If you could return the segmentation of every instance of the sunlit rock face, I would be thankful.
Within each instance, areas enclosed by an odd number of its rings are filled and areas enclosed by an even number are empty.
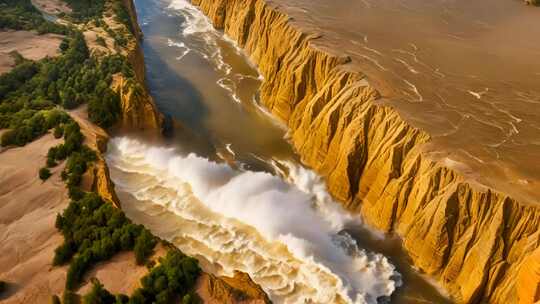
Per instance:
[[[126,49],[126,55],[135,73],[135,80],[130,80],[126,79],[121,75],[116,75],[112,84],[113,90],[119,93],[122,116],[120,122],[120,127],[127,129],[152,130],[158,130],[162,128],[164,118],[157,108],[152,98],[148,93],[145,86],[145,69],[144,56],[140,44],[142,37],[142,32],[138,24],[136,11],[132,0],[122,0],[130,16],[133,26],[135,39],[130,39]]]
[[[257,64],[265,80],[261,88],[261,100],[274,114],[288,125],[290,140],[304,162],[326,178],[330,192],[348,208],[360,212],[368,223],[382,230],[400,233],[415,265],[438,281],[460,302],[514,303],[518,301],[516,283],[520,267],[527,256],[539,246],[540,212],[539,208],[540,154],[540,121],[539,94],[540,63],[537,59],[540,47],[533,37],[539,37],[540,28],[533,26],[540,16],[540,11],[510,1],[444,2],[409,1],[405,4],[394,1],[335,1],[193,0],[218,28],[222,29],[244,49]]]

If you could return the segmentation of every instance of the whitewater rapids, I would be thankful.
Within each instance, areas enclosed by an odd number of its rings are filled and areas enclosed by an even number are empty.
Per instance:
[[[107,156],[113,180],[119,193],[126,193],[135,198],[132,203],[140,210],[147,210],[149,206],[158,205],[177,216],[179,225],[172,233],[160,236],[170,241],[188,254],[200,257],[219,267],[219,274],[230,275],[236,270],[244,271],[267,292],[275,303],[376,303],[381,299],[388,298],[401,283],[400,275],[386,257],[360,249],[355,242],[342,228],[354,219],[332,202],[319,178],[309,170],[289,163],[289,182],[268,173],[236,170],[225,164],[213,162],[193,154],[184,154],[172,148],[150,146],[136,140],[124,137],[111,139]]]

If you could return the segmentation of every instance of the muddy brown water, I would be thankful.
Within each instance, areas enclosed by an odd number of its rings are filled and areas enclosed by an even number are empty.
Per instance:
[[[294,0],[272,2],[296,18],[297,25],[324,35],[317,43],[337,46],[353,59],[353,64],[366,73],[385,98],[381,102],[395,106],[409,122],[432,133],[433,143],[430,148],[437,157],[447,157],[464,164],[467,172],[485,183],[510,188],[518,197],[533,201],[537,198],[534,187],[539,181],[540,163],[533,157],[540,154],[540,109],[534,106],[540,103],[540,61],[534,59],[540,55],[540,46],[532,37],[539,37],[538,14],[516,1],[480,1],[476,3],[461,1],[433,1],[427,4],[422,1],[321,1]],[[151,1],[135,0],[139,21],[145,36],[143,44],[149,89],[161,111],[182,125],[171,138],[160,140],[139,135],[147,141],[167,145],[213,159],[221,159],[248,170],[275,172],[263,159],[276,158],[297,162],[297,157],[284,137],[287,131],[258,106],[257,91],[261,81],[256,69],[239,49],[199,20],[191,19],[179,9],[170,7],[171,1]],[[411,267],[398,239],[394,237],[380,238],[363,227],[348,227],[361,248],[386,255],[402,275],[404,284],[393,294],[391,303],[444,303],[451,302]],[[146,224],[157,233],[181,228],[173,213],[154,206],[147,209],[132,208],[130,201],[135,199],[127,193],[122,193],[126,213],[136,221]]]
[[[506,193],[525,203],[536,204],[540,202],[540,89],[540,9],[525,5],[521,1],[507,0],[450,1],[444,0],[427,1],[415,0],[360,0],[356,1],[340,0],[273,0],[273,4],[293,17],[297,26],[322,35],[317,43],[351,57],[355,66],[367,75],[369,80],[383,95],[382,103],[391,105],[411,124],[428,132],[432,137],[432,142],[426,149],[435,159],[449,159],[459,171],[481,183]]]

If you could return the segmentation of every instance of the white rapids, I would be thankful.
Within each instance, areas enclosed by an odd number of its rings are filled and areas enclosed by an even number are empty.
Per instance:
[[[174,149],[150,146],[130,138],[120,137],[111,140],[107,159],[118,192],[130,194],[141,211],[151,205],[160,206],[178,217],[179,225],[171,234],[163,236],[188,254],[200,257],[220,267],[220,273],[229,275],[238,270],[248,273],[256,283],[260,284],[275,303],[377,303],[378,299],[389,297],[401,282],[400,275],[384,255],[368,252],[359,248],[354,240],[342,230],[353,218],[332,201],[319,177],[310,171],[289,163],[289,182],[267,173],[235,170],[225,164],[216,163],[191,153],[186,155]]]

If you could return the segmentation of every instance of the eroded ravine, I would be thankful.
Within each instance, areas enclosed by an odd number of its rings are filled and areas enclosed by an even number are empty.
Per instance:
[[[326,192],[326,187],[316,175],[300,167],[284,136],[284,129],[273,121],[253,101],[260,83],[257,72],[240,52],[218,32],[212,29],[210,23],[187,2],[177,1],[172,3],[162,2],[155,4],[137,3],[145,39],[143,46],[147,65],[149,86],[157,104],[164,113],[179,120],[184,126],[172,140],[156,143],[142,137],[136,140],[125,137],[113,139],[107,156],[117,191],[127,215],[150,228],[155,233],[171,241],[189,254],[200,256],[207,268],[217,272],[246,271],[278,302],[293,303],[308,301],[319,303],[373,301],[389,296],[401,280],[392,263],[398,262],[405,284],[398,292],[397,302],[406,302],[412,299],[443,302],[443,298],[407,266],[405,255],[391,257],[397,260],[389,262],[383,255],[371,252],[393,247],[394,241],[377,240],[378,246],[360,244],[361,250],[343,229],[367,234],[358,221],[339,207]],[[221,159],[229,165],[212,162]],[[188,154],[195,151],[200,157]]]

